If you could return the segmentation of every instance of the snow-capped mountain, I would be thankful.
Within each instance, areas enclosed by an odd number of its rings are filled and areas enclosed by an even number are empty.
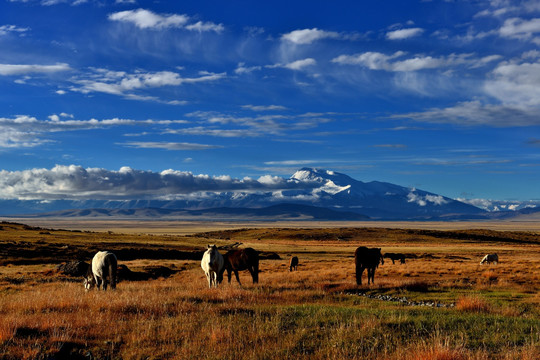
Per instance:
[[[482,215],[486,211],[475,206],[440,195],[421,190],[378,181],[364,182],[356,180],[344,174],[328,170],[308,168],[303,168],[294,173],[287,181],[288,186],[286,190],[258,191],[203,192],[180,196],[176,196],[174,200],[82,200],[32,201],[10,200],[0,201],[0,214],[7,215],[39,213],[71,209],[139,209],[150,208],[173,209],[187,209],[191,210],[219,208],[261,208],[281,204],[291,204],[306,205],[365,215],[373,219],[389,220],[394,219],[437,219],[474,218]]]
[[[337,208],[362,213],[376,219],[415,219],[458,216],[466,214],[473,216],[484,212],[477,207],[436,194],[421,190],[378,181],[364,182],[353,179],[347,175],[332,171],[319,169],[303,168],[295,173],[291,178],[300,181],[306,181],[317,182],[321,184],[310,191],[312,205]]]

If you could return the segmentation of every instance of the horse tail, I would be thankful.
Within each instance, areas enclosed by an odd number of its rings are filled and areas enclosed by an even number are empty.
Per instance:
[[[117,261],[116,256],[113,255],[109,257],[108,267],[109,265],[109,273],[111,289],[115,289],[116,288],[117,274]]]

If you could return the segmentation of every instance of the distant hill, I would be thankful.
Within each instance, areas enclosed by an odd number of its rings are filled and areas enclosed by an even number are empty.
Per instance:
[[[354,221],[368,220],[369,217],[356,213],[351,212],[337,211],[329,209],[305,205],[291,204],[280,204],[263,208],[230,208],[226,207],[196,210],[151,208],[133,209],[73,209],[44,213],[26,215],[22,216],[30,218],[35,217],[44,217],[57,218],[61,217],[78,218],[108,218],[121,219],[125,218],[158,219],[182,219],[191,220],[195,219],[218,220],[264,220],[268,221],[287,220],[299,220]]]

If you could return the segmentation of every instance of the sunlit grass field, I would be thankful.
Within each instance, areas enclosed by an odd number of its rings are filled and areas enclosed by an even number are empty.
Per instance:
[[[540,359],[540,234],[534,232],[477,230],[457,231],[366,228],[265,228],[202,232],[186,235],[145,235],[143,231],[129,234],[58,230],[3,223],[0,232],[0,359],[292,359]],[[119,254],[119,263],[135,271],[159,265],[178,271],[169,277],[146,281],[121,281],[116,291],[85,291],[81,279],[68,277],[55,271],[57,264],[72,259],[89,261],[95,249],[108,249]],[[234,281],[209,290],[199,260],[181,258],[180,252],[201,252],[210,242],[224,247],[237,242],[268,254],[276,253],[281,259],[261,259],[260,283],[254,286],[247,272],[241,273],[242,288]],[[354,249],[361,245],[382,248],[382,252],[401,252],[408,256],[405,265],[388,260],[376,270],[375,284],[357,286],[354,277]],[[501,262],[497,265],[478,265],[482,255],[497,251]],[[291,254],[300,257],[299,271],[289,272],[288,261]],[[171,258],[157,259],[155,249],[179,252],[161,252]],[[389,301],[404,298],[407,302]]]

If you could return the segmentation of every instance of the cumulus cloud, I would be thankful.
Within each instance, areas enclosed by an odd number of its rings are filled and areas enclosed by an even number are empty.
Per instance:
[[[181,28],[192,31],[205,32],[212,31],[218,33],[222,32],[225,27],[221,24],[216,24],[211,22],[207,22],[197,21],[199,22],[189,24],[191,19],[188,15],[182,14],[158,14],[148,10],[142,9],[137,9],[135,10],[129,10],[113,13],[108,16],[109,20],[121,22],[130,23],[141,29],[153,29],[160,30],[170,28]]]
[[[281,39],[295,44],[310,44],[314,42],[322,39],[333,38],[340,38],[340,34],[336,32],[330,31],[320,30],[316,28],[311,29],[295,30],[289,33],[282,35]]]
[[[510,104],[520,106],[540,106],[540,60],[535,62],[523,62],[517,61],[500,63],[491,73],[490,78],[485,84],[484,88],[486,92],[505,104]]]
[[[540,33],[540,18],[536,18],[528,20],[520,18],[512,18],[505,20],[503,26],[499,30],[500,36],[507,38],[517,39],[524,40],[530,40],[540,45],[540,38],[536,35]]]
[[[424,29],[420,28],[408,28],[406,29],[402,29],[391,31],[390,31],[386,34],[386,38],[390,40],[402,40],[414,37],[421,35],[424,31]]]
[[[310,183],[299,183],[295,181],[269,176],[263,176],[257,180],[248,178],[236,179],[229,176],[222,176],[196,175],[189,172],[179,171],[171,169],[159,172],[136,170],[129,167],[123,167],[116,171],[99,168],[85,168],[75,165],[66,166],[58,165],[51,169],[35,169],[20,171],[0,171],[0,198],[7,199],[42,199],[46,200],[69,199],[153,199],[203,192],[256,191],[271,191],[309,187]]]
[[[188,23],[189,19],[188,15],[167,14],[161,15],[145,9],[138,9],[136,10],[129,10],[113,13],[108,16],[109,20],[113,21],[126,22],[131,23],[142,29],[152,28],[161,29],[171,27],[182,27]]]
[[[431,203],[435,205],[442,205],[447,203],[448,201],[443,197],[439,195],[435,195],[427,194],[423,195],[423,196],[415,192],[417,190],[413,189],[412,189],[407,196],[407,201],[410,202],[415,203],[422,207],[428,205],[428,203]]]
[[[26,74],[35,73],[52,73],[71,70],[70,65],[63,63],[58,63],[54,65],[27,64],[0,64],[0,75],[5,75],[5,76]]]

